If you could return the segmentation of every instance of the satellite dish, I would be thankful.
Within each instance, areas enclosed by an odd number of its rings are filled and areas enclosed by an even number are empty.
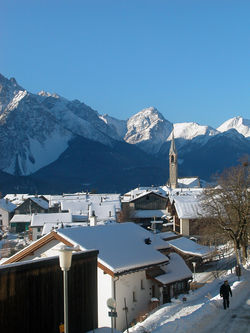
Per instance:
[[[114,310],[116,309],[116,302],[113,298],[109,298],[107,301],[107,305],[109,309]]]

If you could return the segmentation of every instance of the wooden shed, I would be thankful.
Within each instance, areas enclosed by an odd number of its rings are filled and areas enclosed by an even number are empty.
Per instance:
[[[8,265],[0,266],[0,315],[1,331],[11,333],[22,332],[29,333],[59,332],[59,326],[63,321],[63,275],[59,265],[58,257],[51,257],[53,258],[40,259],[33,261],[20,262]],[[73,333],[86,332],[97,327],[97,260],[98,250],[82,252],[73,254],[71,270],[68,272],[69,292],[69,331]]]

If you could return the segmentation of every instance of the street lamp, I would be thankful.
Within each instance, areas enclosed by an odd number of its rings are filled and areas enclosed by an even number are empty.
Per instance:
[[[111,310],[108,314],[111,318],[111,332],[113,333],[113,318],[117,317],[116,306],[116,302],[113,298],[109,298],[107,301],[107,305],[110,310]]]
[[[192,262],[194,273],[194,282],[195,280],[195,272],[196,262]]]
[[[70,270],[72,257],[72,253],[75,249],[73,247],[69,247],[65,245],[63,245],[58,249],[59,253],[59,259],[60,267],[63,272],[63,276],[64,296],[64,332],[67,333],[69,332],[68,327],[68,277],[67,272]]]

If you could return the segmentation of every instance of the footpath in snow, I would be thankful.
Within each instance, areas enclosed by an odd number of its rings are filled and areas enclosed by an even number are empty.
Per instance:
[[[185,296],[188,300],[183,303],[182,299],[185,295],[180,295],[178,299],[162,306],[148,317],[144,322],[140,323],[129,329],[130,333],[134,332],[147,333],[151,332],[158,333],[165,333],[169,332],[180,333],[191,333],[195,332],[200,333],[235,333],[250,333],[250,266],[244,270],[240,281],[231,271],[210,283],[207,283],[202,287]],[[230,300],[230,308],[224,311],[223,302],[219,294],[219,289],[225,279],[228,280],[232,290],[233,296]]]

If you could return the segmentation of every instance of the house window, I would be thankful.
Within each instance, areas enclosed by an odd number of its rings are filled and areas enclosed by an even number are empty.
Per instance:
[[[144,286],[144,282],[142,278],[141,280],[141,290],[145,289]]]
[[[133,302],[134,302],[138,301],[136,299],[136,294],[137,293],[133,292]]]
[[[155,287],[156,286],[152,285],[152,297],[155,297]]]

